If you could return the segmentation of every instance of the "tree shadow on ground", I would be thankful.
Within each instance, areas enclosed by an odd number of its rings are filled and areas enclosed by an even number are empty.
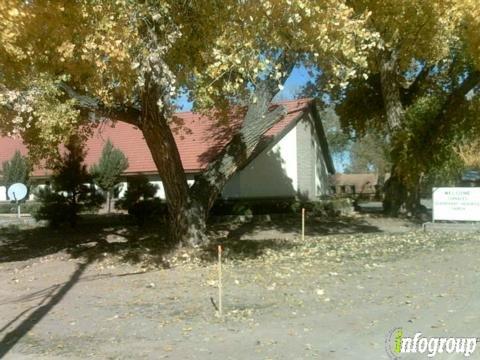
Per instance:
[[[238,224],[226,223],[220,223],[215,226],[216,231],[228,232],[227,238],[231,241],[248,240],[263,240],[262,237],[266,238],[287,239],[298,239],[301,235],[301,216],[284,216],[274,217],[270,220],[266,220],[262,217]],[[379,228],[368,223],[364,218],[340,217],[307,217],[305,223],[305,236],[319,236],[345,234],[365,233],[382,232]]]
[[[75,258],[89,259],[99,254],[112,255],[118,256],[123,261],[134,264],[144,261],[146,256],[157,265],[162,266],[163,256],[174,248],[167,243],[166,229],[165,225],[137,227],[127,216],[117,215],[97,215],[83,217],[76,228],[65,227],[54,229],[45,226],[23,227],[11,226],[0,229],[0,262],[24,261],[58,253],[63,251]]]
[[[221,222],[210,225],[212,244],[200,254],[200,258],[204,261],[210,262],[217,261],[218,252],[217,245],[223,245],[225,257],[231,260],[240,260],[261,257],[268,250],[291,250],[301,244],[291,240],[299,240],[301,236],[301,218],[295,215],[273,216],[269,220],[262,216],[241,223]],[[375,233],[382,232],[379,228],[368,223],[365,219],[346,217],[312,217],[307,218],[305,236],[315,237],[329,235],[364,233]]]
[[[143,263],[147,261],[161,267],[170,266],[164,256],[179,248],[167,244],[165,226],[149,227],[140,228],[130,223],[127,217],[107,215],[83,218],[77,229],[65,228],[55,230],[42,226],[22,228],[9,227],[0,229],[0,262],[23,261],[57,253],[64,252],[80,260],[67,281],[14,299],[4,300],[1,304],[38,301],[37,304],[22,311],[0,328],[1,334],[21,320],[15,328],[6,333],[0,341],[0,359],[4,356],[59,303],[78,281],[91,281],[106,276],[125,276],[137,274],[133,273],[116,275],[106,274],[82,277],[89,265],[109,255],[119,256],[120,261],[131,263]],[[269,250],[290,250],[301,244],[296,241],[281,240],[277,237],[258,239],[243,239],[243,236],[256,231],[274,228],[278,231],[292,232],[299,228],[299,218],[294,218],[265,222],[254,221],[234,227],[220,224],[212,225],[212,244],[202,249],[198,249],[196,254],[205,264],[217,261],[217,244],[224,246],[225,256],[232,260],[240,260],[260,257]],[[316,220],[312,218],[307,227],[307,235],[320,235],[336,233],[375,232],[379,230],[363,221],[346,218],[342,219],[338,218]],[[227,236],[218,235],[228,227]]]
[[[69,291],[78,281],[88,266],[93,260],[94,259],[84,262],[78,264],[76,269],[71,275],[68,281],[61,285],[56,285],[52,287],[45,292],[45,295],[38,304],[24,311],[17,316],[3,327],[0,332],[4,331],[22,317],[22,316],[35,308],[37,308],[29,315],[17,326],[6,334],[0,341],[0,358],[3,358],[27,333],[33,329],[35,325],[41,321],[64,297]]]
[[[64,250],[81,259],[67,281],[12,299],[1,301],[0,305],[38,301],[36,305],[31,306],[16,315],[0,328],[0,334],[6,332],[0,342],[0,358],[2,358],[52,310],[78,282],[91,281],[107,277],[119,277],[143,274],[143,271],[130,273],[116,274],[105,274],[82,276],[90,264],[102,258],[103,252],[115,253],[126,248],[123,244],[109,243],[108,238],[115,235],[117,230],[124,236],[133,236],[127,231],[120,231],[114,227],[105,228],[98,222],[86,232],[85,228],[81,231],[69,229],[61,231],[60,235],[48,228],[40,227],[20,230],[11,228],[3,229],[0,250],[0,258],[2,262],[26,260],[55,253]],[[125,260],[134,262],[138,259],[127,251]],[[82,248],[82,247],[96,241],[97,246]],[[21,322],[10,331],[5,331],[21,320]]]
[[[5,334],[0,341],[0,358],[2,358],[30,331],[57,305],[58,305],[68,292],[73,288],[75,284],[81,281],[91,281],[99,277],[82,277],[82,275],[90,264],[96,260],[94,255],[77,264],[76,270],[73,271],[68,280],[60,284],[56,284],[42,290],[8,301],[3,301],[0,305],[4,305],[10,303],[17,303],[28,302],[38,300],[37,304],[29,307],[17,315],[0,328],[0,335],[27,314],[30,313],[13,329]],[[129,274],[112,275],[115,276],[126,276],[139,274],[141,273],[127,273]]]
[[[137,227],[127,215],[99,215],[83,217],[76,228],[65,227],[58,229],[53,229],[43,226],[20,228],[12,226],[0,229],[0,262],[22,261],[63,252],[74,258],[88,260],[94,257],[116,256],[120,261],[132,264],[140,263],[158,267],[169,267],[168,256],[179,249],[175,245],[167,242],[167,232],[165,224]],[[289,241],[300,238],[301,231],[301,219],[297,216],[279,216],[269,220],[259,219],[239,224],[225,223],[214,223],[210,225],[210,236],[212,245],[200,250],[200,259],[209,261],[211,253],[216,253],[216,244],[224,244],[229,250],[229,256],[236,259],[257,257],[262,255],[266,249],[284,249],[293,246]],[[363,219],[346,217],[308,217],[306,221],[306,236],[379,232],[380,230]]]

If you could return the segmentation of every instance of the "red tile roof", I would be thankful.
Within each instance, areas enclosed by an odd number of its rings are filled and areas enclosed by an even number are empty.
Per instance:
[[[180,112],[175,115],[182,124],[174,134],[185,172],[190,173],[200,172],[206,168],[208,164],[224,147],[231,139],[233,134],[232,129],[237,129],[241,120],[237,119],[231,119],[229,126],[219,125],[217,121],[209,117],[190,112]],[[97,163],[104,145],[108,139],[128,157],[129,166],[125,173],[156,173],[157,170],[141,131],[130,124],[119,122],[114,123],[107,123],[97,128],[92,136],[86,143],[87,153],[85,161],[88,166]],[[306,111],[313,100],[309,99],[301,99],[297,100],[285,101],[277,103],[286,107],[287,115],[270,128],[263,136],[267,138],[274,137],[279,134],[300,117]],[[22,154],[27,155],[27,149],[20,139],[0,137],[0,164],[11,158],[16,150],[20,150]],[[44,176],[48,174],[48,170],[41,168],[35,168],[33,176]]]

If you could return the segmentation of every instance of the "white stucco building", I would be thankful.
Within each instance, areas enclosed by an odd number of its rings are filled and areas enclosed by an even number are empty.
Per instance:
[[[273,106],[283,105],[286,109],[288,114],[263,134],[261,145],[245,166],[234,175],[226,185],[221,196],[226,199],[255,198],[288,198],[299,197],[312,200],[330,193],[329,175],[335,172],[322,124],[314,102],[311,98],[281,102]],[[229,141],[240,124],[238,120],[232,119],[227,126],[218,123],[215,119],[188,112],[175,114],[183,124],[174,134],[182,161],[189,183],[193,183],[196,175],[202,172],[208,165],[222,150]],[[128,124],[119,122],[113,127],[109,124],[99,127],[88,141],[86,162],[89,167],[98,161],[103,147],[108,139],[128,157],[129,167],[125,172],[120,197],[126,188],[129,176],[140,174],[147,175],[151,181],[158,186],[157,196],[165,199],[165,193],[149,150],[142,135],[141,131]],[[15,151],[19,150],[25,154],[27,150],[21,141],[7,138],[0,138],[0,162],[10,159]],[[31,177],[39,183],[45,182],[48,178],[48,170],[37,167]],[[0,186],[0,201],[6,200],[6,189]]]
[[[222,198],[242,198],[303,197],[313,200],[320,196],[329,194],[328,175],[334,173],[332,162],[324,137],[321,123],[317,123],[313,115],[309,112],[305,112],[300,119],[289,124],[266,149],[250,161],[248,165],[234,175],[226,185],[222,194]]]

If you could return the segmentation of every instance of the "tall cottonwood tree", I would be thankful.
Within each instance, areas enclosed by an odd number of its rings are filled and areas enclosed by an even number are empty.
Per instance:
[[[340,104],[337,108],[345,127],[350,128],[360,134],[373,127],[386,132],[392,159],[391,176],[386,188],[384,207],[387,213],[395,215],[403,205],[414,212],[419,203],[419,191],[422,178],[429,169],[439,165],[448,159],[448,152],[453,153],[452,145],[458,133],[467,130],[468,126],[463,120],[476,97],[466,96],[480,84],[480,34],[478,30],[480,7],[479,1],[461,0],[433,1],[413,0],[362,0],[349,2],[357,13],[370,13],[367,28],[379,36],[379,46],[370,49],[368,57],[368,70],[359,74],[344,87],[326,91]],[[322,86],[320,77],[318,84]]]
[[[209,209],[228,179],[249,157],[258,145],[262,134],[286,113],[283,107],[271,107],[270,102],[294,66],[301,63],[311,67],[320,67],[333,78],[346,79],[353,75],[352,69],[365,67],[367,63],[363,52],[376,44],[376,37],[365,28],[366,13],[357,14],[343,0],[261,0],[249,1],[229,0],[167,1],[97,0],[54,1],[42,0],[3,0],[0,5],[0,101],[3,116],[0,125],[4,133],[22,135],[34,154],[46,154],[75,132],[88,137],[90,127],[105,118],[132,123],[142,131],[164,185],[171,218],[171,237],[180,243],[195,245],[205,241],[205,220]],[[188,186],[172,131],[180,127],[174,116],[174,100],[181,91],[187,91],[196,111],[215,112],[221,120],[231,104],[241,105],[242,126],[225,149],[196,180],[192,187]]]

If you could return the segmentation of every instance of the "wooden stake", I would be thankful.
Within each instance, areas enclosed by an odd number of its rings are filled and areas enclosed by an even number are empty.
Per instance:
[[[302,239],[301,237],[303,243],[305,236],[305,208],[302,208]]]
[[[219,308],[218,306],[219,316],[222,317],[222,249],[221,245],[218,245],[218,277],[219,275],[218,282],[218,300]]]

